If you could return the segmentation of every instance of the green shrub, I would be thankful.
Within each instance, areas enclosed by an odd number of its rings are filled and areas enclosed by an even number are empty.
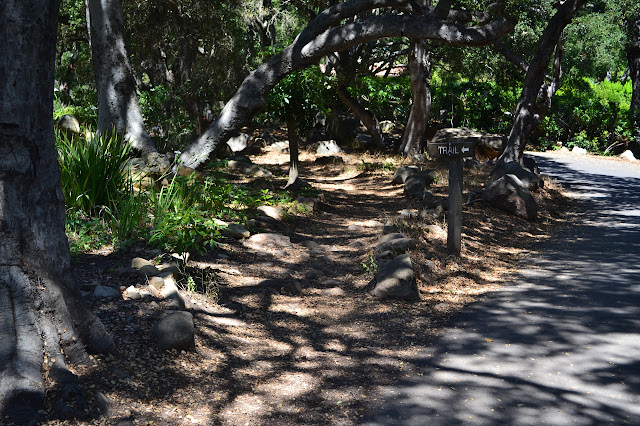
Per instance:
[[[65,197],[67,207],[73,211],[81,211],[93,216],[97,211],[106,207],[112,211],[116,208],[115,201],[119,198],[119,193],[128,183],[129,179],[126,165],[127,157],[130,151],[130,144],[120,135],[113,133],[85,140],[82,136],[69,139],[64,132],[56,132],[56,139],[59,163],[61,168],[62,189]]]

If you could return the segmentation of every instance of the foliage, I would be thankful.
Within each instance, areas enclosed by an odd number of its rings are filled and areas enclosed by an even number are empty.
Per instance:
[[[128,154],[130,150],[130,145],[122,136],[112,132],[106,135],[94,136],[88,139],[80,136],[69,139],[65,133],[59,131],[55,134],[61,173],[62,188],[65,198],[67,207],[74,211],[80,211],[90,214],[94,214],[99,210],[106,208],[113,210],[119,193],[127,184],[129,179],[126,164]]]
[[[280,81],[267,97],[267,103],[264,118],[276,121],[284,121],[293,120],[297,121],[301,131],[305,131],[311,128],[317,113],[327,113],[331,108],[328,96],[331,86],[326,76],[316,67],[312,67],[291,74]]]
[[[628,116],[631,94],[631,82],[624,84],[617,82],[604,81],[597,83],[585,78],[567,81],[555,96],[549,116],[541,124],[538,136],[538,143],[545,147],[554,146],[557,142],[561,142],[569,147],[578,146],[594,152],[603,152],[614,143],[628,140],[630,136],[630,126],[628,120]]]
[[[378,120],[389,120],[396,123],[405,122],[408,117],[410,110],[410,105],[408,101],[411,97],[410,77],[406,76],[385,77],[363,76],[357,80],[356,84],[348,89],[351,95],[364,100],[364,102],[368,109],[375,113]]]
[[[113,243],[114,241],[114,236],[108,223],[102,217],[92,217],[88,216],[82,212],[77,211],[68,213],[65,222],[65,227],[70,246],[70,250],[72,254],[91,251]]]

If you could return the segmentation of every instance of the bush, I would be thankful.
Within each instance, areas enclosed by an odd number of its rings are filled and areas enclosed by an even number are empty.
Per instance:
[[[126,163],[131,146],[122,136],[112,132],[108,135],[86,139],[80,135],[76,137],[69,139],[65,133],[58,131],[56,137],[59,164],[61,168],[61,180],[67,208],[75,212],[80,211],[90,215],[96,215],[98,211],[106,208],[112,211],[116,208],[117,201],[120,196],[120,191],[130,183]]]

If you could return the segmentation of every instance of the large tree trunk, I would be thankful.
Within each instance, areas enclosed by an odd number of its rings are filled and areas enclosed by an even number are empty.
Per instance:
[[[632,132],[633,136],[632,147],[636,155],[640,155],[640,15],[634,17],[629,23],[631,35],[627,54],[628,59],[629,73],[632,83],[632,95],[630,109],[630,122],[632,126]]]
[[[88,0],[88,24],[90,35],[93,64],[98,96],[98,133],[108,132],[113,129],[123,134],[132,143],[132,147],[145,155],[158,152],[145,128],[138,100],[135,80],[133,76],[124,41],[124,28],[122,16],[122,6],[120,0]]]
[[[68,414],[74,415],[74,405],[83,396],[77,381],[64,365],[68,363],[88,362],[86,349],[103,352],[112,349],[113,342],[98,320],[87,311],[83,304],[78,287],[70,278],[70,254],[64,227],[65,210],[53,133],[52,110],[56,28],[59,4],[58,0],[42,0],[26,2],[19,0],[3,0],[0,4],[0,45],[0,62],[2,66],[0,84],[0,423],[34,424],[44,397],[43,371],[46,367],[48,377],[64,389],[56,406]]]
[[[559,42],[565,27],[571,22],[576,12],[587,0],[568,0],[559,5],[556,12],[549,22],[542,35],[535,53],[528,66],[520,98],[516,110],[514,122],[509,137],[506,149],[498,159],[498,163],[521,162],[528,139],[541,120],[541,116],[537,110],[537,103],[545,77],[545,71]]]
[[[409,59],[408,64],[411,78],[412,96],[412,106],[399,149],[399,153],[407,157],[417,153],[424,149],[426,141],[426,133],[432,100],[430,88],[431,72],[431,66],[427,42],[424,40],[412,40],[409,51]]]
[[[345,105],[362,123],[366,127],[368,132],[372,139],[373,144],[378,147],[382,147],[383,143],[383,137],[379,122],[375,115],[364,107],[354,98],[349,94],[346,87],[338,84],[337,91],[338,96]]]
[[[320,59],[330,54],[372,40],[389,37],[399,37],[422,38],[436,40],[455,45],[479,46],[492,43],[511,31],[515,25],[515,20],[510,18],[499,18],[485,25],[467,27],[450,22],[436,16],[394,15],[379,15],[340,25],[344,20],[372,9],[383,7],[408,7],[410,2],[397,0],[353,0],[327,9],[319,14],[298,36],[294,42],[248,75],[234,95],[227,103],[217,118],[206,131],[184,150],[180,157],[181,163],[188,167],[196,168],[208,159],[209,155],[250,120],[257,113],[264,107],[266,94],[283,78],[292,72],[318,63]]]

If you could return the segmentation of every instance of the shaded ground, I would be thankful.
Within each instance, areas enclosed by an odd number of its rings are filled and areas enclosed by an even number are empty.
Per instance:
[[[543,240],[568,217],[569,206],[551,184],[537,196],[541,201],[540,220],[532,224],[506,215],[480,203],[464,206],[462,258],[446,256],[446,232],[427,225],[445,226],[443,217],[426,224],[415,220],[400,228],[420,243],[410,251],[423,301],[412,304],[374,299],[367,292],[372,276],[371,253],[387,219],[394,217],[403,209],[415,207],[403,197],[401,188],[390,184],[392,173],[375,166],[384,159],[345,154],[346,165],[317,166],[313,163],[314,155],[302,153],[302,177],[324,193],[325,203],[319,213],[271,223],[265,231],[289,235],[293,247],[260,254],[231,239],[223,248],[229,258],[204,257],[191,265],[214,271],[219,288],[216,303],[198,294],[187,295],[188,309],[194,314],[197,332],[195,352],[161,353],[152,345],[149,332],[152,325],[166,310],[165,302],[129,301],[104,302],[88,297],[89,304],[116,337],[118,356],[100,358],[94,367],[78,371],[83,384],[103,402],[107,416],[90,408],[84,421],[68,422],[52,417],[50,406],[42,414],[42,424],[118,424],[123,421],[139,424],[356,424],[379,402],[381,388],[402,379],[423,374],[421,358],[434,336],[440,335],[449,318],[482,295],[499,287],[530,244]],[[134,256],[151,257],[155,254],[141,249],[130,253],[93,254],[80,257],[75,265],[77,277],[81,282],[131,282],[116,273]],[[297,278],[303,286],[300,296],[267,290],[257,285],[262,279]],[[288,155],[273,153],[253,158],[275,172],[282,187]],[[466,190],[473,190],[486,180],[481,171],[465,175]],[[446,172],[444,167],[434,194],[444,200],[446,196]],[[238,176],[237,184],[246,182]]]
[[[368,418],[366,424],[440,425],[463,424],[497,424],[514,425],[547,424],[565,425],[640,424],[640,366],[637,355],[640,350],[640,267],[640,189],[640,166],[609,160],[552,155],[537,156],[541,169],[551,170],[557,178],[565,182],[578,201],[579,222],[558,233],[554,239],[541,245],[524,260],[513,285],[492,294],[484,301],[466,309],[425,354],[418,368],[420,374],[389,387],[383,411]]]

